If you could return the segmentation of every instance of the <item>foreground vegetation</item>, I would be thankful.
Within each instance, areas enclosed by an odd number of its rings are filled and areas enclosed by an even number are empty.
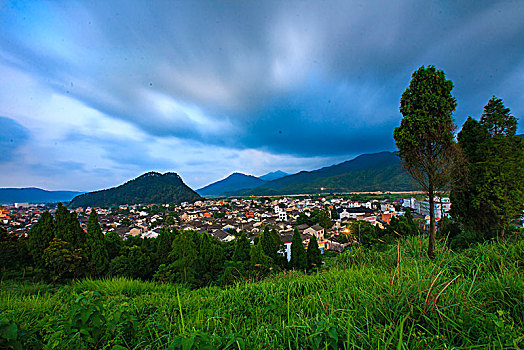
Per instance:
[[[140,349],[275,348],[420,349],[466,348],[473,349],[524,347],[524,240],[517,237],[510,241],[481,243],[458,254],[449,250],[443,242],[436,242],[437,259],[427,260],[425,236],[405,237],[381,251],[357,248],[328,260],[328,267],[310,275],[289,271],[268,278],[260,282],[246,282],[225,288],[209,287],[193,290],[180,285],[145,282],[123,278],[94,280],[85,279],[62,285],[46,284],[25,279],[2,281],[0,285],[0,347],[69,349],[73,348]]]

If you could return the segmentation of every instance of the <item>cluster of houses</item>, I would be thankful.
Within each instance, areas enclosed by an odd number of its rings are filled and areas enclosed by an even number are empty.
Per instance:
[[[285,197],[280,199],[238,199],[197,201],[193,203],[146,205],[122,205],[117,208],[108,209],[100,208],[76,208],[76,212],[81,226],[86,230],[88,217],[92,210],[96,210],[103,233],[115,232],[125,239],[130,236],[145,238],[156,238],[162,228],[206,232],[221,241],[228,242],[236,239],[240,232],[245,232],[250,239],[254,239],[268,226],[277,230],[284,243],[289,258],[292,234],[296,226],[305,244],[315,235],[322,251],[328,250],[341,251],[348,245],[339,243],[336,238],[353,221],[364,220],[382,228],[389,223],[392,217],[403,215],[406,207],[412,208],[420,219],[428,220],[429,211],[427,201],[419,201],[413,198],[396,201],[381,200],[355,201],[339,198],[295,198]],[[34,205],[14,206],[0,206],[0,225],[19,235],[26,235],[31,227],[38,219],[44,209],[43,205]],[[311,226],[297,222],[300,216],[310,217],[313,211],[327,208],[331,219],[331,226],[324,228],[317,224]],[[438,199],[436,213],[439,218],[446,214],[450,207],[449,198]]]

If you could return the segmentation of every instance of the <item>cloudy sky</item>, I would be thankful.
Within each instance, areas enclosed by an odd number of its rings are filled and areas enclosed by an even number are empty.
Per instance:
[[[524,1],[217,1],[0,1],[0,187],[35,187],[88,191],[114,186],[150,170],[176,172],[195,189],[238,171],[258,175],[279,169],[288,172],[313,169],[353,158],[362,153],[395,149],[392,132],[400,122],[399,101],[413,71],[422,65],[436,65],[454,84],[453,95],[458,99],[455,121],[460,126],[468,115],[478,118],[491,95],[499,96],[518,118],[524,116]]]

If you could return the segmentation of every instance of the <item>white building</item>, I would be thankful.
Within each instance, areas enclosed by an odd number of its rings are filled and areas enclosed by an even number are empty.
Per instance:
[[[285,211],[281,211],[278,213],[279,219],[278,217],[279,221],[286,221],[288,220],[287,213]]]

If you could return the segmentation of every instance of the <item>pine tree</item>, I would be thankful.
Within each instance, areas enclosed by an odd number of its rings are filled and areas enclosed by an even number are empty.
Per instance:
[[[443,71],[437,70],[434,66],[422,67],[414,72],[409,86],[402,95],[400,108],[403,118],[399,127],[395,128],[393,136],[398,150],[398,155],[404,167],[413,177],[423,189],[429,198],[430,220],[430,231],[428,243],[428,257],[434,258],[435,252],[435,223],[434,200],[435,194],[449,183],[455,150],[454,137],[453,133],[455,128],[452,116],[457,104],[455,98],[450,94],[454,84],[446,79]]]
[[[31,255],[36,266],[42,268],[45,266],[44,255],[44,251],[49,245],[55,236],[55,230],[53,220],[53,216],[48,212],[50,211],[45,211],[41,216],[39,220],[33,225],[30,231],[28,239],[28,243],[29,251]]]
[[[307,261],[307,257],[306,252],[304,248],[303,242],[299,232],[297,228],[295,227],[291,245],[291,252],[290,267],[294,269],[301,270],[305,270],[308,264]]]
[[[320,211],[319,220],[319,225],[323,227],[323,228],[327,230],[331,229],[332,225],[332,223],[329,211],[327,210],[329,209],[323,209]]]
[[[209,285],[218,279],[223,270],[225,259],[224,252],[220,244],[207,233],[202,233],[201,238],[199,256],[199,262],[198,266],[199,270],[199,285],[204,286]]]
[[[260,278],[266,276],[270,271],[272,267],[273,263],[272,259],[264,253],[261,244],[251,246],[250,251],[250,266],[251,270],[257,273],[256,277]]]
[[[308,265],[309,269],[313,268],[317,268],[321,266],[322,262],[321,252],[318,246],[318,242],[317,241],[316,236],[313,235],[308,244],[307,251],[307,257]]]
[[[167,228],[162,228],[158,237],[156,241],[157,243],[157,247],[158,265],[165,264],[170,264],[169,256],[172,250],[172,246],[174,239],[179,232],[174,227],[171,231]]]
[[[516,135],[517,119],[510,114],[510,109],[505,107],[501,99],[493,97],[484,108],[484,112],[479,123],[469,117],[458,136],[459,147],[462,152],[456,178],[453,184],[451,194],[452,204],[452,215],[465,226],[488,238],[496,231],[503,239],[511,220],[519,214],[524,208],[524,143],[520,137]]]
[[[241,236],[236,242],[235,248],[232,259],[234,261],[239,261],[246,262],[250,260],[250,255],[249,257],[250,249],[250,243],[246,236],[245,232],[243,232]]]
[[[67,242],[71,244],[74,249],[78,248],[83,249],[85,248],[85,234],[78,221],[78,218],[75,212],[70,212],[66,207],[59,203],[55,215],[54,222],[55,230],[55,234],[56,238]]]
[[[101,276],[108,270],[109,264],[108,252],[105,244],[105,240],[98,221],[98,216],[95,210],[92,210],[89,216],[87,224],[86,245],[86,254],[91,268],[90,269],[95,276]]]
[[[272,259],[273,263],[278,266],[282,266],[284,258],[281,253],[284,247],[282,240],[280,236],[274,228],[270,230],[268,225],[266,226],[260,238],[260,243],[264,254]]]
[[[107,253],[108,251],[108,255],[109,261],[110,261],[117,257],[120,253],[121,249],[122,248],[124,244],[123,240],[116,231],[112,231],[107,233],[104,237]]]

